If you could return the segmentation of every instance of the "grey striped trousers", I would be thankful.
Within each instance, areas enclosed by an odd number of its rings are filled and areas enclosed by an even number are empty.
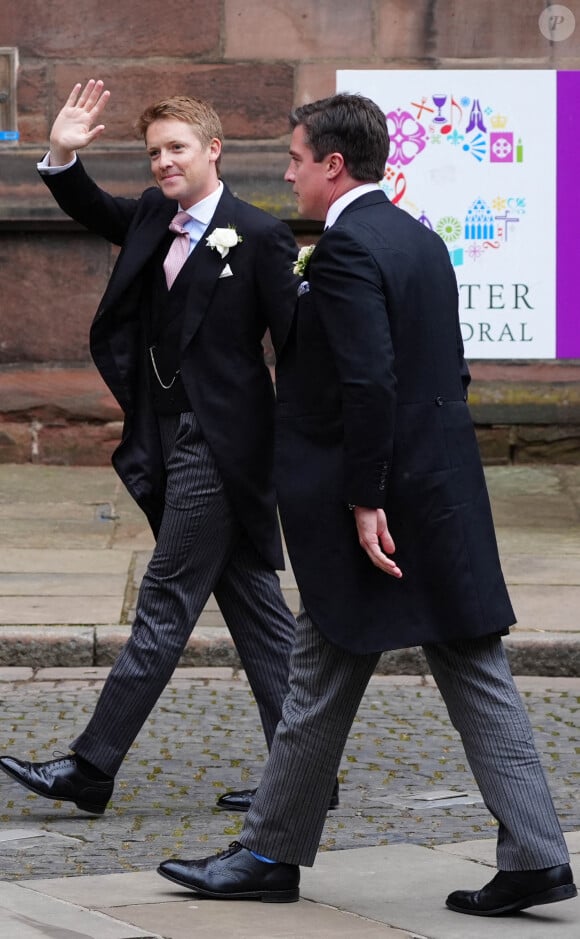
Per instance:
[[[214,594],[233,639],[258,705],[267,743],[271,743],[288,687],[288,664],[296,623],[282,596],[278,575],[264,563],[232,514],[215,461],[192,411],[159,419],[167,476],[167,486],[163,518],[157,542],[139,591],[136,614],[130,638],[111,669],[87,727],[71,745],[71,749],[109,775],[115,775],[129,749],[173,673],[194,626],[210,594]]]
[[[261,783],[238,840],[242,845],[270,858],[288,863],[311,866],[314,862],[342,752],[359,705],[380,656],[375,654],[357,657],[327,642],[305,612],[300,612],[291,663],[290,688]],[[497,860],[500,870],[539,869],[568,862],[568,852],[536,750],[528,717],[511,674],[500,637],[495,636],[429,646],[423,648],[433,675],[464,746],[466,754],[486,806],[499,822]]]

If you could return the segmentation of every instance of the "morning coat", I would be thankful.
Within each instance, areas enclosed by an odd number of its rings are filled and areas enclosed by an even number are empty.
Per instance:
[[[284,567],[272,476],[274,408],[273,382],[264,361],[262,339],[268,327],[275,351],[281,347],[291,322],[296,298],[296,278],[291,268],[298,252],[289,228],[278,219],[236,198],[226,186],[208,229],[234,227],[242,239],[224,259],[201,238],[177,278],[189,278],[180,344],[180,368],[184,387],[217,464],[235,514],[265,562],[274,567]],[[124,412],[123,440],[113,455],[113,464],[131,494],[146,513],[155,534],[158,530],[163,510],[165,478],[157,420],[151,406],[144,317],[147,264],[159,248],[178,206],[155,187],[146,189],[138,200],[113,197],[95,184],[79,160],[61,173],[41,176],[62,209],[88,229],[122,247],[90,330],[90,350],[96,366]],[[223,276],[227,264],[232,274]]]
[[[456,281],[447,248],[438,235],[392,204],[379,189],[353,201],[318,241],[300,287],[295,316],[277,363],[278,413],[276,447],[276,477],[281,518],[291,560],[305,608],[326,638],[352,652],[366,653],[503,632],[515,621],[499,560],[487,490],[473,425],[466,399],[469,379],[460,332]],[[375,568],[359,545],[351,505],[384,507],[403,577],[400,581]]]

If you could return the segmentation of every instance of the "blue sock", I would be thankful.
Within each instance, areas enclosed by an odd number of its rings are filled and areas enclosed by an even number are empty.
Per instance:
[[[270,864],[274,864],[279,862],[276,861],[261,855],[255,852],[250,849],[250,853],[257,859],[261,861]]]

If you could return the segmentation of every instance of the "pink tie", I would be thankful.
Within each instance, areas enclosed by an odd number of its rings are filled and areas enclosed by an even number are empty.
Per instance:
[[[163,264],[168,288],[171,288],[175,280],[187,258],[189,253],[190,239],[189,233],[182,227],[184,223],[190,220],[191,216],[186,212],[180,211],[174,217],[169,226],[169,230],[177,234],[170,247]]]

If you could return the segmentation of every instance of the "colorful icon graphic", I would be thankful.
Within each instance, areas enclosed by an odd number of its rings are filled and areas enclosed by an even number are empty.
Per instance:
[[[513,138],[513,133],[504,131],[499,132],[494,132],[490,133],[490,162],[500,162],[502,163],[513,162],[514,155]]]

